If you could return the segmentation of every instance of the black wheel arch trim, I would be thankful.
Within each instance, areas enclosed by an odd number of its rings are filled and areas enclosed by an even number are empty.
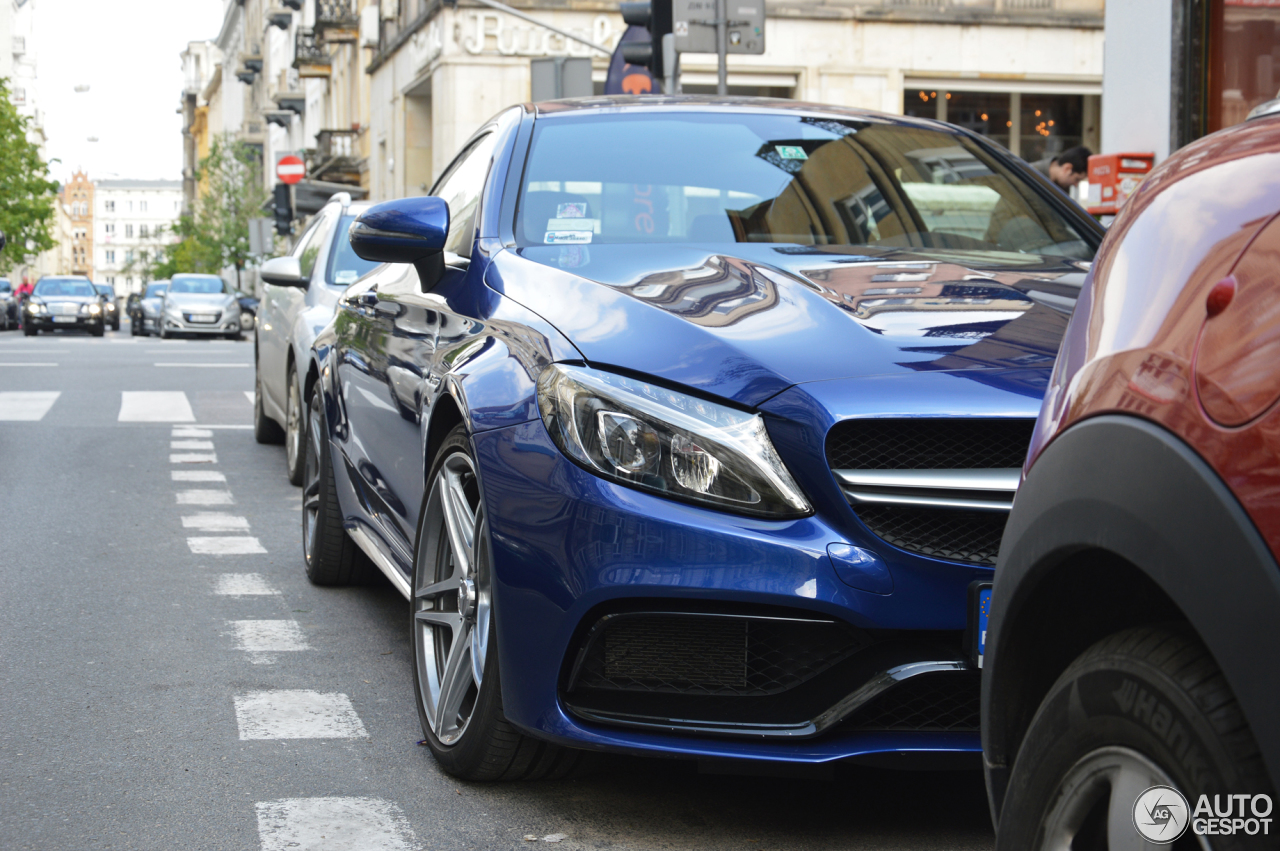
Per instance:
[[[1069,663],[1094,642],[1126,626],[1176,617],[1189,622],[1222,670],[1250,725],[1272,779],[1280,778],[1280,726],[1274,723],[1275,706],[1280,705],[1280,667],[1270,657],[1280,642],[1280,571],[1267,545],[1242,506],[1213,469],[1180,438],[1156,424],[1132,416],[1106,415],[1083,420],[1058,436],[1040,455],[1019,489],[1002,542],[988,628],[982,687],[982,729],[985,767],[993,817],[997,824],[1012,764],[1029,723],[1044,694]],[[1096,602],[1097,610],[1086,613],[1066,611],[1074,594]]]

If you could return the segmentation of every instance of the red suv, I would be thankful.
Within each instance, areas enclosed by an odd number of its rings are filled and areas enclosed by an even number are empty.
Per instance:
[[[1280,812],[1270,813],[1280,764],[1280,335],[1280,116],[1264,116],[1209,136],[1179,151],[1153,172],[1118,217],[1103,243],[1063,341],[1002,544],[993,592],[975,604],[990,612],[983,652],[982,726],[988,787],[1000,849],[1144,848],[1180,835],[1173,848],[1277,847]]]

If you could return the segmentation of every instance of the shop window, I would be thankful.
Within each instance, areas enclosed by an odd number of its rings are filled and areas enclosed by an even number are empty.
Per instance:
[[[1277,97],[1280,87],[1280,10],[1274,3],[1260,2],[1243,3],[1228,1],[1222,4],[1211,3],[1208,113],[1210,132],[1242,122],[1253,107]]]
[[[1011,92],[973,92],[911,87],[904,90],[904,115],[948,121],[987,137],[1030,162],[1053,156],[1080,144],[1096,146],[1096,119],[1091,122],[1087,114],[1092,106],[1096,116],[1097,96],[1065,94],[1042,94]]]

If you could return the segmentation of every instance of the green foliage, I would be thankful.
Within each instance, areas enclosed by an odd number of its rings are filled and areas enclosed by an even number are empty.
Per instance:
[[[0,255],[0,275],[7,272],[27,256],[53,248],[55,243],[49,229],[54,221],[57,183],[49,179],[48,163],[41,158],[38,147],[27,139],[29,118],[20,114],[10,99],[8,80],[0,77],[0,200],[0,232],[4,233],[8,243]]]
[[[259,150],[245,143],[225,136],[213,138],[208,156],[201,160],[196,176],[200,188],[194,211],[181,217],[175,228],[180,241],[169,246],[150,268],[152,279],[165,278],[184,272],[219,273],[224,267],[234,267],[238,272],[254,261],[249,252],[249,220],[264,216],[263,207],[271,196],[264,184]]]

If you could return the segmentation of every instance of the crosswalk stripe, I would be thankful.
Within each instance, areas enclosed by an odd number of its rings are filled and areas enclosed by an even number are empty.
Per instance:
[[[170,463],[217,463],[217,457],[216,453],[177,453],[169,455]]]
[[[183,426],[175,426],[172,431],[171,438],[211,438],[214,432],[210,429]]]
[[[255,805],[262,851],[397,851],[411,851],[419,846],[406,816],[398,805],[380,799],[349,797],[324,797],[280,800],[261,802]]]
[[[177,505],[226,505],[233,504],[234,500],[231,491],[207,489],[191,489],[176,492]]]
[[[325,693],[309,690],[274,690],[235,695],[234,702],[240,740],[277,739],[358,738],[367,736],[367,732],[347,695],[340,693]]]
[[[214,446],[213,442],[209,440],[203,440],[188,439],[184,440],[172,440],[169,447],[174,450],[213,450]]]
[[[279,595],[280,592],[268,584],[267,580],[260,574],[220,574],[215,581],[214,593],[223,596],[256,596]]]
[[[244,620],[227,622],[234,634],[238,649],[252,653],[297,652],[311,649],[297,621],[289,620]]]
[[[122,402],[117,421],[124,422],[195,422],[195,417],[185,391],[122,391]]]
[[[200,531],[217,532],[249,531],[249,524],[246,518],[223,513],[201,513],[182,517],[183,527],[195,529]]]
[[[171,470],[172,481],[193,482],[226,482],[226,478],[224,474],[218,471],[206,470]]]
[[[39,391],[35,392],[19,391],[0,392],[0,421],[41,421],[61,395],[61,391]]]
[[[187,541],[189,548],[193,554],[202,555],[243,555],[264,554],[268,551],[263,548],[256,537],[248,536],[221,536],[217,537],[188,537]]]

